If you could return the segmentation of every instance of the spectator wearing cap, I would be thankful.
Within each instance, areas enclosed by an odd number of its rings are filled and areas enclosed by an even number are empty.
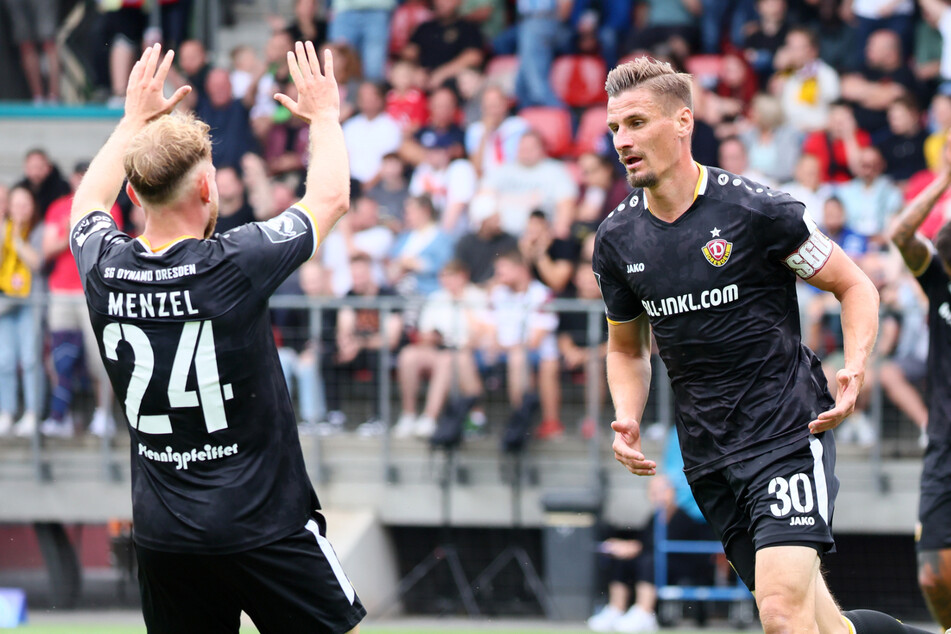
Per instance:
[[[432,201],[438,215],[441,229],[452,236],[457,237],[466,229],[466,208],[473,197],[477,188],[478,180],[475,170],[470,162],[463,158],[452,159],[451,149],[457,145],[449,135],[432,133],[423,136],[422,140],[425,151],[423,160],[415,169],[409,184],[409,193],[413,196],[428,195]]]
[[[454,259],[467,263],[469,267],[471,281],[476,285],[488,286],[494,274],[494,261],[500,254],[518,249],[518,242],[515,237],[503,231],[495,199],[491,196],[477,195],[470,204],[469,212],[470,232],[463,235],[455,245]]]
[[[432,90],[455,78],[462,70],[480,66],[484,59],[484,42],[480,31],[476,24],[462,17],[460,11],[462,0],[434,0],[434,18],[418,25],[402,54],[403,58],[417,62],[427,75],[425,87]]]
[[[575,216],[575,203],[578,193],[577,184],[562,162],[548,157],[541,136],[535,130],[528,130],[520,138],[517,160],[506,168],[492,171],[483,179],[483,192],[496,197],[502,221],[502,229],[518,237],[525,231],[530,213],[537,209],[543,211],[552,223],[555,237],[567,238]]]
[[[396,151],[400,146],[402,135],[399,125],[385,110],[385,98],[381,85],[371,81],[365,81],[360,84],[357,97],[358,113],[343,124],[343,131],[349,156],[351,177],[359,182],[366,188],[372,187],[378,180],[383,158],[386,154]]]
[[[527,121],[517,116],[510,116],[510,107],[509,100],[503,89],[496,85],[488,85],[481,96],[481,118],[467,127],[465,134],[465,148],[480,176],[485,176],[496,168],[514,162],[521,137],[528,129]]]
[[[456,159],[465,156],[464,145],[465,133],[458,123],[459,113],[457,96],[453,90],[444,87],[434,90],[427,103],[428,117],[426,124],[405,139],[400,148],[400,156],[411,165],[418,165],[424,158],[425,150],[438,140],[439,143],[448,143],[451,158]]]

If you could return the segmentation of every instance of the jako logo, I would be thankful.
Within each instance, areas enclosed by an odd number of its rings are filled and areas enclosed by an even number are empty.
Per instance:
[[[637,273],[645,271],[645,265],[642,263],[635,263],[633,264],[627,264],[627,274],[633,273]]]
[[[792,517],[789,525],[794,526],[813,526],[815,523],[815,519],[812,517],[805,516],[807,517]]]

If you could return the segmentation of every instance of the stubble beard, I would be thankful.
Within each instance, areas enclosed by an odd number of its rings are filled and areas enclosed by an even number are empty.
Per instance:
[[[628,171],[626,174],[626,180],[632,188],[651,188],[657,185],[659,181],[657,174],[653,172],[648,172],[640,175],[634,174]]]
[[[209,219],[204,232],[204,238],[207,239],[213,236],[218,216],[218,205],[217,201],[210,202],[210,212]]]

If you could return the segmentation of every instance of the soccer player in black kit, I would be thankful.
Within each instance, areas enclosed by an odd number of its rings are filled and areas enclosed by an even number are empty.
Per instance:
[[[306,473],[294,415],[273,340],[267,312],[268,297],[289,273],[314,254],[319,242],[348,208],[350,172],[339,118],[339,96],[329,51],[321,73],[314,47],[298,43],[287,59],[299,96],[297,102],[278,94],[281,104],[310,124],[311,153],[303,199],[268,222],[247,224],[212,239],[218,200],[207,125],[187,116],[168,115],[190,88],[182,87],[168,100],[161,91],[173,57],[156,46],[146,50],[130,74],[124,117],[96,156],[73,200],[71,247],[78,264],[93,326],[108,374],[127,415],[131,439],[133,522],[144,618],[150,634],[237,633],[242,609],[264,634],[356,632],[365,612],[327,539],[317,497]],[[126,176],[129,195],[146,210],[143,236],[133,239],[118,230],[108,213]]]
[[[642,454],[639,425],[649,390],[651,330],[670,375],[675,397],[677,426],[687,477],[700,508],[720,538],[731,564],[755,595],[765,633],[881,634],[917,631],[882,613],[864,610],[841,613],[820,573],[820,556],[832,549],[831,518],[839,481],[834,477],[835,446],[831,430],[852,412],[877,331],[878,294],[870,281],[816,226],[798,200],[733,174],[694,163],[689,147],[693,126],[690,76],[674,72],[668,64],[641,57],[613,69],[607,78],[608,126],[633,192],[600,224],[593,265],[601,287],[609,323],[607,373],[616,412],[614,456],[635,475],[655,475],[656,463]],[[841,301],[846,365],[837,375],[837,399],[831,398],[817,357],[801,344],[795,284],[798,275]]]
[[[918,281],[929,299],[929,352],[927,366],[928,438],[920,484],[919,527],[917,539],[919,583],[932,615],[945,628],[951,628],[951,265],[951,224],[946,223],[939,232],[933,245],[915,233],[937,201],[951,185],[951,141],[946,140],[943,156],[943,164],[935,180],[912,200],[899,214],[890,228],[890,237],[901,253],[905,262]]]

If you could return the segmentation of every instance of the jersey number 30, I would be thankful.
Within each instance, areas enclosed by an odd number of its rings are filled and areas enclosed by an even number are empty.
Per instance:
[[[232,398],[232,386],[228,384],[222,387],[220,383],[211,321],[192,321],[184,324],[168,382],[168,401],[171,408],[201,407],[208,433],[228,428],[223,400]],[[127,389],[125,401],[126,412],[130,425],[143,433],[154,434],[172,434],[170,418],[166,414],[154,415],[140,414],[141,404],[150,383],[154,368],[154,355],[152,346],[146,333],[138,327],[128,324],[110,323],[104,328],[102,338],[106,358],[118,361],[117,351],[119,342],[125,340],[130,346],[134,356],[134,365]],[[186,390],[186,383],[193,360],[198,387],[198,391]]]

